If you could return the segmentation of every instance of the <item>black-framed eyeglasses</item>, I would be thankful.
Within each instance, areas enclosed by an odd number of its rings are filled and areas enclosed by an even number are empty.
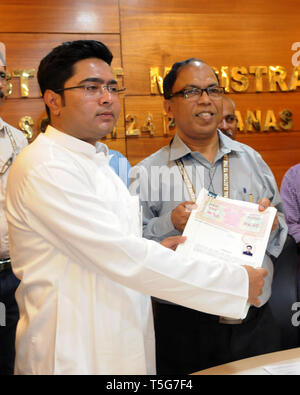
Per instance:
[[[84,84],[72,87],[63,88],[55,90],[54,91],[54,92],[59,93],[67,90],[78,89],[83,89],[84,95],[87,97],[99,98],[104,94],[105,90],[110,94],[113,96],[117,96],[122,92],[124,92],[126,88],[119,88],[118,85],[114,84],[109,85],[105,85],[97,83],[91,83],[87,84]]]
[[[214,99],[218,99],[221,98],[224,93],[224,89],[223,87],[215,86],[210,86],[212,87],[204,88],[199,88],[195,87],[186,89],[183,89],[170,95],[170,98],[178,96],[184,97],[187,100],[198,100],[198,98],[202,96],[204,91],[210,97]]]

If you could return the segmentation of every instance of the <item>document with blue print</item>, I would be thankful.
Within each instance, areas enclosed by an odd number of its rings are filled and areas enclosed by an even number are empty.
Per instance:
[[[249,265],[255,267],[260,267],[263,261],[268,241],[272,226],[277,210],[273,207],[269,207],[262,212],[258,212],[258,204],[254,203],[231,199],[220,196],[210,192],[203,188],[200,192],[196,202],[197,208],[192,211],[183,233],[188,239],[177,247],[177,252],[187,257],[196,255],[206,261],[214,261],[225,262],[240,265]],[[246,316],[248,308],[244,315]]]

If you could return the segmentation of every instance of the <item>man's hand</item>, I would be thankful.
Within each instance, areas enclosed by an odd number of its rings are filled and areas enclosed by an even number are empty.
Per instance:
[[[270,200],[266,198],[263,198],[258,201],[259,207],[259,211],[263,211],[269,207],[269,206],[274,207],[274,206],[270,201]],[[278,213],[276,213],[272,227],[271,232],[275,230],[277,228],[278,224]]]
[[[171,215],[171,219],[174,226],[174,227],[182,233],[184,229],[192,210],[193,209],[197,208],[197,206],[194,202],[190,201],[186,201],[182,203],[181,203],[172,211]]]
[[[250,266],[246,265],[242,266],[247,270],[249,279],[249,286],[248,303],[249,303],[257,307],[262,303],[258,300],[258,296],[262,294],[264,283],[264,282],[263,278],[267,276],[268,273],[266,269],[262,268],[254,268]]]
[[[160,244],[164,246],[173,250],[177,250],[176,249],[178,245],[179,244],[184,243],[186,239],[186,236],[173,236],[169,237],[160,242]]]

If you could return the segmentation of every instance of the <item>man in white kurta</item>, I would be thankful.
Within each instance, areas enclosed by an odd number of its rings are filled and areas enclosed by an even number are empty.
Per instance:
[[[154,338],[150,295],[210,313],[238,318],[242,314],[249,295],[255,301],[262,286],[252,287],[263,282],[264,269],[252,269],[230,265],[209,264],[195,260],[190,261],[156,242],[140,237],[138,205],[123,183],[109,166],[107,146],[95,141],[111,130],[117,119],[119,102],[116,93],[109,84],[115,84],[108,63],[95,55],[76,62],[72,75],[64,84],[64,96],[53,88],[41,89],[51,114],[51,126],[23,151],[12,167],[8,181],[7,212],[11,242],[11,253],[14,272],[21,281],[16,296],[20,311],[20,319],[17,330],[15,372],[22,374],[155,374]],[[63,48],[58,55],[68,59]],[[96,87],[82,85],[92,80]],[[86,130],[82,129],[81,121],[86,123]],[[258,277],[253,281],[251,273]]]

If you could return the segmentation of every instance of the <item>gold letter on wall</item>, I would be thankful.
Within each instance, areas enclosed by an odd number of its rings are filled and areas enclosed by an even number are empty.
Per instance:
[[[249,67],[249,71],[251,74],[255,74],[256,92],[262,92],[263,90],[263,80],[262,76],[267,73],[267,67],[265,66],[251,66]]]
[[[24,133],[27,139],[30,140],[33,136],[33,130],[32,128],[34,124],[34,122],[31,116],[23,116],[19,121],[19,126],[20,128]]]
[[[245,129],[248,131],[253,131],[253,126],[257,131],[261,131],[261,112],[260,110],[256,110],[255,115],[254,115],[253,111],[247,110],[246,121],[247,128]]]
[[[237,126],[240,132],[243,132],[244,130],[244,125],[242,117],[240,111],[236,110],[235,113],[237,120]]]
[[[268,110],[266,116],[266,118],[264,127],[264,131],[269,131],[270,128],[274,128],[273,129],[278,131],[279,129],[277,123],[276,118],[273,111],[272,110]]]
[[[230,82],[228,70],[228,66],[221,66],[221,71],[219,75],[220,83],[221,86],[224,87],[226,93],[230,92]]]
[[[284,80],[285,80],[286,76],[286,70],[284,67],[278,66],[269,66],[269,81],[270,91],[276,91],[276,83],[278,84],[282,92],[283,91],[288,91],[288,88]]]
[[[247,73],[248,75],[247,68],[243,66],[236,66],[238,67],[233,67],[231,70],[231,76],[233,80],[238,82],[232,82],[231,86],[234,91],[241,92],[245,91],[248,89],[249,83],[248,77],[246,77]]]
[[[159,74],[159,68],[157,67],[151,67],[150,70],[150,88],[151,94],[155,94],[158,93],[163,94],[163,79],[164,77],[161,77]],[[164,76],[169,72],[171,68],[169,67],[165,67],[164,72]]]
[[[285,130],[289,130],[292,129],[293,122],[292,119],[292,112],[289,110],[284,110],[280,112],[280,127]]]
[[[20,79],[20,83],[21,97],[28,97],[29,93],[29,87],[28,80],[30,77],[34,77],[35,69],[21,69],[19,70],[14,70],[12,76],[15,77],[19,77]]]
[[[300,66],[298,66],[293,69],[292,77],[291,75],[290,87],[289,88],[291,91],[296,90],[297,87],[300,86],[300,78],[299,80],[300,74]]]

